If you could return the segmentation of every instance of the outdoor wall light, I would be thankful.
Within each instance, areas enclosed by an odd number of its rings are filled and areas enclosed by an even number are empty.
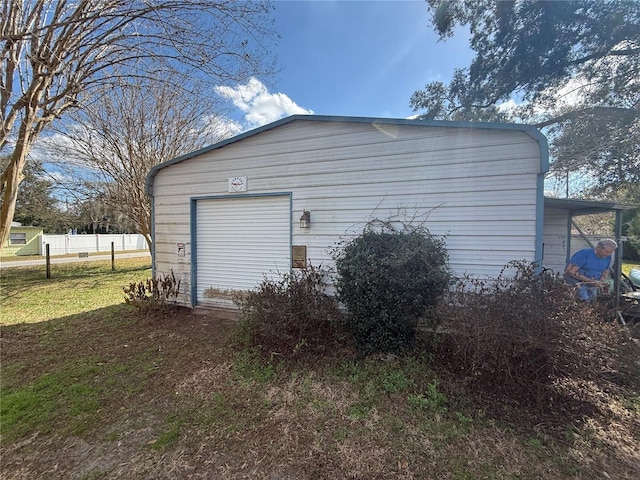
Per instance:
[[[310,227],[310,211],[304,210],[300,218],[300,228],[304,228],[305,229]]]

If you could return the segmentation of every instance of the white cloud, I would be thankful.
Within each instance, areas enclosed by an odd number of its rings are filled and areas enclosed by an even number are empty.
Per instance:
[[[252,77],[246,84],[234,87],[220,86],[216,87],[216,91],[222,96],[232,101],[234,105],[244,113],[244,117],[250,128],[257,127],[274,121],[289,115],[298,114],[313,114],[313,111],[299,106],[286,95],[282,93],[270,93],[265,85],[257,79]]]
[[[507,101],[497,105],[498,110],[509,113],[514,116],[514,121],[522,121],[528,123],[534,123],[553,115],[558,115],[568,108],[583,103],[592,86],[585,78],[572,78],[567,81],[563,87],[551,89],[542,92],[544,96],[556,98],[554,106],[544,105],[534,105],[526,118],[522,118],[520,109],[527,107],[529,104],[525,102],[519,102],[513,99]]]
[[[502,112],[513,113],[517,111],[517,110],[520,106],[515,100],[511,99],[507,101],[497,105],[497,107],[498,111]]]

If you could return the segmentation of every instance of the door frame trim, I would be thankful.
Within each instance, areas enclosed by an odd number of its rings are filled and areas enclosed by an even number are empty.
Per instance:
[[[190,303],[192,308],[198,305],[197,290],[197,202],[205,200],[223,200],[236,199],[238,200],[261,197],[275,197],[277,196],[289,198],[289,250],[291,250],[293,230],[291,218],[292,212],[292,192],[287,192],[252,193],[240,194],[231,194],[203,196],[195,196],[190,198],[190,228],[191,250],[191,286]]]

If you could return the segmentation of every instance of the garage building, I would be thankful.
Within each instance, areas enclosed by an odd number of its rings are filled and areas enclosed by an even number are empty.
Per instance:
[[[466,273],[476,277],[495,277],[510,260],[526,260],[544,265],[546,255],[556,268],[568,254],[567,229],[570,212],[557,202],[553,204],[554,221],[545,234],[543,178],[548,169],[547,139],[533,126],[509,124],[471,123],[377,118],[295,115],[267,125],[158,165],[147,176],[147,192],[152,198],[154,275],[161,276],[172,271],[183,284],[179,304],[194,307],[230,306],[229,293],[253,288],[266,276],[275,275],[306,264],[332,266],[331,251],[341,240],[360,233],[371,220],[393,220],[423,224],[433,234],[445,236],[452,270],[457,276]]]

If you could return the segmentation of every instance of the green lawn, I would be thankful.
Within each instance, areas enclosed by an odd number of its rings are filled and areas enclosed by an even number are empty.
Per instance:
[[[0,269],[0,325],[7,324],[43,321],[122,303],[124,298],[122,287],[151,277],[150,259],[144,258],[116,259],[116,271],[111,271],[111,261],[94,261],[52,265],[52,279],[46,280],[44,266],[17,267]],[[628,274],[632,268],[640,269],[640,264],[625,262],[622,267],[623,273]]]
[[[52,278],[47,280],[44,266],[5,268],[0,269],[0,325],[29,322],[39,322],[88,311],[124,302],[123,287],[151,276],[150,258],[138,258],[116,259],[116,271],[111,270],[111,261],[91,261],[51,265]]]

